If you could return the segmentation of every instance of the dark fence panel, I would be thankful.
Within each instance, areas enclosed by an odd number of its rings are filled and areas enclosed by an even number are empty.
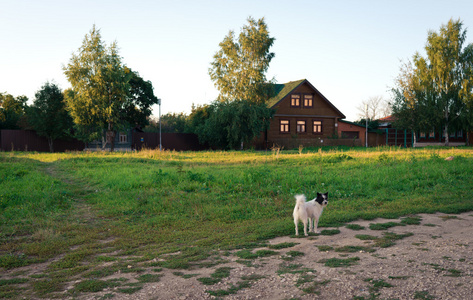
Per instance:
[[[1,130],[0,139],[0,149],[4,151],[28,151],[49,152],[49,145],[47,139],[36,134],[36,132],[28,130]],[[84,143],[74,139],[69,140],[55,140],[53,144],[54,152],[75,151],[82,151],[85,147]]]
[[[207,148],[201,145],[200,146],[197,135],[193,134],[185,133],[162,133],[162,148],[166,150],[187,151],[193,151],[204,150]],[[133,135],[132,148],[139,151],[144,148],[155,149],[159,149],[159,133],[139,132],[134,132]]]
[[[386,130],[386,145],[391,146],[393,146],[412,147],[413,141],[413,136],[411,131],[395,129],[396,128],[389,128],[387,129]]]

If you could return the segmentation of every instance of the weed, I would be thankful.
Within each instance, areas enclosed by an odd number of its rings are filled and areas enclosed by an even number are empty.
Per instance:
[[[335,252],[351,253],[358,252],[364,252],[371,253],[376,251],[376,250],[370,247],[356,246],[352,246],[348,245],[346,246],[335,248]]]
[[[314,281],[313,280],[316,276],[312,274],[302,273],[304,274],[301,274],[295,284],[296,287],[299,287],[304,284],[310,282]]]
[[[199,276],[199,274],[185,274],[182,272],[174,272],[172,273],[176,276],[179,276],[185,279],[188,279],[194,277]]]
[[[136,286],[134,287],[130,287],[118,288],[117,291],[118,291],[125,294],[132,294],[142,289],[144,287],[140,286]]]
[[[326,229],[327,230],[322,230],[320,234],[323,235],[330,236],[335,235],[340,233],[340,230],[338,229],[334,229],[330,230]]]
[[[295,274],[299,274],[304,273],[311,272],[315,273],[316,271],[312,269],[306,268],[301,268],[302,266],[302,264],[293,264],[281,263],[279,266],[278,271],[276,272],[278,275],[287,274],[285,273]]]
[[[231,285],[231,287],[229,289],[225,290],[222,289],[214,291],[207,290],[206,292],[213,296],[217,297],[229,295],[237,293],[241,289],[250,287],[251,285],[249,281],[242,281],[240,282],[239,282],[235,285]]]
[[[361,240],[375,240],[379,239],[378,237],[370,235],[366,235],[364,234],[362,235],[355,235],[355,237]]]
[[[462,275],[462,271],[455,269],[448,269],[449,274],[448,274],[444,276],[456,277],[460,277]]]
[[[298,251],[288,251],[285,256],[282,256],[281,259],[283,259],[285,261],[291,261],[295,260],[296,257],[302,256],[306,255],[302,252]]]
[[[310,286],[303,289],[302,289],[305,293],[312,294],[319,294],[319,292],[320,288],[330,283],[330,280],[325,280],[323,281],[319,281],[315,282],[311,285]]]
[[[452,220],[457,219],[459,219],[458,216],[452,216],[448,215],[446,216],[442,216],[438,217],[440,218],[444,221]]]
[[[151,274],[145,274],[138,276],[136,279],[140,282],[145,283],[154,282],[158,282],[162,276],[163,275]]]
[[[353,230],[361,230],[365,229],[365,227],[357,224],[349,224],[345,226],[347,228]]]
[[[404,224],[395,222],[388,222],[386,223],[374,223],[370,224],[369,228],[372,230],[386,230],[393,227],[398,226],[405,226]]]
[[[273,249],[277,249],[275,250],[281,249],[293,247],[299,244],[300,243],[285,242],[283,243],[276,244],[272,245],[269,245],[268,248]]]
[[[200,282],[206,285],[213,285],[220,282],[222,279],[230,276],[230,270],[233,268],[227,267],[222,267],[215,270],[215,272],[211,274],[211,277],[205,277],[197,278]]]
[[[270,256],[278,254],[279,253],[271,250],[258,250],[254,253],[249,250],[241,250],[235,253],[239,258],[246,259],[255,259],[257,258]]]
[[[413,216],[409,217],[401,218],[401,224],[410,225],[420,225],[422,220],[422,218],[417,216]]]
[[[391,279],[396,280],[406,280],[412,277],[413,276],[390,276],[387,278]]]
[[[414,294],[414,299],[427,300],[431,300],[435,299],[435,297],[431,295],[430,295],[428,291],[416,291]]]
[[[335,249],[331,246],[325,245],[320,245],[316,247],[320,250],[319,251],[323,252],[327,252],[332,250]]]
[[[382,288],[389,288],[394,286],[386,282],[382,279],[377,280],[370,278],[363,280],[366,282],[370,282],[373,286],[369,288],[369,291],[372,292],[377,292]]]
[[[90,279],[92,280],[84,280],[78,283],[74,286],[74,291],[77,292],[98,292],[103,290],[106,288],[119,286],[120,284],[115,281],[106,281],[94,279]]]
[[[358,257],[349,257],[351,258],[343,259],[336,258],[324,259],[317,262],[322,263],[324,263],[325,266],[333,268],[343,267],[347,267],[352,266],[358,264],[358,261],[361,259]]]

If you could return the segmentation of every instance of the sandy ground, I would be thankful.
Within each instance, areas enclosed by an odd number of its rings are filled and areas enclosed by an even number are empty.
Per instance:
[[[366,227],[362,230],[353,230],[341,226],[339,234],[302,237],[280,237],[269,241],[270,244],[291,243],[299,243],[292,247],[276,250],[278,254],[253,260],[248,264],[243,264],[235,254],[224,257],[229,262],[209,268],[203,268],[192,270],[162,270],[160,281],[146,284],[144,288],[133,294],[129,295],[110,290],[80,296],[81,299],[145,299],[212,299],[216,298],[231,299],[473,299],[473,229],[473,212],[458,215],[434,214],[417,215],[422,218],[420,225],[397,226],[384,230],[369,230],[370,223],[400,222],[400,220],[377,219],[370,221],[359,221],[351,223]],[[383,237],[386,232],[413,235],[394,241],[395,245],[385,248],[374,246],[374,241],[358,239],[355,235],[366,235]],[[208,277],[222,266],[231,268],[229,277],[214,285],[204,285],[197,278]],[[339,267],[327,266],[323,260],[332,258],[351,260],[353,265]],[[368,248],[349,253],[334,251],[342,246],[353,246],[372,247],[371,253]],[[222,291],[233,292],[224,296],[213,296],[209,291]],[[231,288],[241,285],[243,281],[249,285],[234,292]],[[253,249],[253,252],[269,249],[267,248]],[[175,271],[183,272],[176,276]]]

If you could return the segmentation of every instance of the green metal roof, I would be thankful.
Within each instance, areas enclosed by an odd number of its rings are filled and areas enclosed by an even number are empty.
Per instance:
[[[272,108],[285,98],[289,94],[295,89],[305,82],[319,95],[340,115],[342,119],[346,118],[344,114],[340,111],[324,96],[308,81],[305,79],[300,79],[302,80],[293,81],[283,84],[275,84],[274,87],[276,95],[268,100],[267,103],[268,107]]]
[[[305,81],[305,79],[301,79],[303,80],[293,81],[283,84],[275,84],[274,87],[276,96],[272,97],[273,98],[268,99],[267,104],[270,108],[274,106],[278,103],[292,91]]]

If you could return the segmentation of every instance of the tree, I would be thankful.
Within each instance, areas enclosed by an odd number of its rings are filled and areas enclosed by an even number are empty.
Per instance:
[[[218,97],[218,101],[227,101],[244,100],[257,103],[263,103],[272,96],[272,85],[268,83],[265,75],[275,54],[268,50],[273,45],[275,38],[269,36],[269,32],[263,17],[257,21],[250,17],[247,19],[248,24],[243,27],[237,41],[235,41],[235,36],[232,30],[219,45],[220,49],[214,56],[209,73],[212,80],[220,93]]]
[[[202,124],[194,128],[195,132],[198,136],[201,143],[206,143],[215,148],[226,149],[240,149],[245,144],[249,143],[261,134],[261,132],[267,129],[274,112],[263,103],[254,103],[242,100],[236,100],[234,101],[214,102],[204,110],[200,110],[194,117],[204,119]]]
[[[54,148],[53,146],[54,140],[69,136],[73,124],[72,119],[66,109],[63,93],[56,84],[47,82],[35,93],[35,99],[33,105],[27,110],[28,122],[37,133],[38,135],[46,137],[48,141],[50,152],[54,152]]]
[[[129,85],[130,89],[121,110],[122,118],[125,121],[131,126],[145,127],[149,122],[149,117],[152,112],[152,105],[158,104],[158,98],[154,95],[152,83],[150,81],[146,81],[137,73],[126,67],[126,72],[130,74]]]
[[[408,64],[411,68],[406,68],[401,74],[397,81],[397,88],[393,89],[397,102],[393,108],[397,118],[404,118],[400,114],[409,112],[410,125],[412,130],[428,127],[433,128],[443,128],[445,139],[445,145],[449,145],[449,133],[452,127],[461,127],[465,126],[462,115],[466,112],[466,105],[472,101],[472,81],[473,48],[471,44],[465,46],[466,30],[462,30],[463,23],[459,20],[455,21],[451,19],[446,25],[442,25],[439,32],[429,31],[425,48],[427,56],[423,57],[417,52],[413,57],[413,63]],[[414,128],[414,122],[421,122],[423,125],[418,125]]]
[[[6,93],[0,93],[0,129],[19,129],[26,126],[24,121],[25,111],[27,107],[27,103],[28,99],[26,96],[19,96],[15,98],[11,95]]]
[[[123,106],[126,101],[127,94],[130,89],[129,85],[130,73],[126,72],[124,67],[121,62],[121,58],[118,54],[118,50],[116,42],[112,43],[108,49],[101,39],[100,31],[96,29],[94,25],[91,31],[85,37],[82,45],[79,49],[77,54],[73,54],[69,64],[64,68],[64,72],[68,80],[71,84],[73,92],[68,94],[66,98],[66,105],[75,123],[79,128],[81,133],[93,132],[97,133],[98,130],[106,130],[106,138],[103,147],[109,142],[111,143],[111,151],[114,151],[114,143],[116,131],[123,123],[123,118],[122,110]],[[90,135],[85,141],[90,140],[94,135]],[[87,135],[82,135],[83,139]]]
[[[362,101],[362,103],[357,107],[359,114],[359,118],[364,118],[368,117],[369,120],[375,120],[389,116],[391,114],[391,110],[389,104],[383,97],[378,95],[379,96],[374,96]]]

